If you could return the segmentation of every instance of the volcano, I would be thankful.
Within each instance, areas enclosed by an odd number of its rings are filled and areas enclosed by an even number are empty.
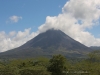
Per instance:
[[[10,50],[9,50],[5,52],[0,53],[0,58],[23,58],[30,57],[45,56],[51,56],[55,54],[61,54],[66,56],[67,57],[80,57],[84,56],[90,52],[91,51],[88,47],[73,39],[60,30],[49,29],[51,30],[47,30],[46,32],[41,33],[34,38],[30,40],[21,46],[17,48]]]

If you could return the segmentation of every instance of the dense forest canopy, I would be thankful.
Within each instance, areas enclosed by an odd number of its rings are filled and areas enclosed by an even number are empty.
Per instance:
[[[55,55],[51,58],[40,57],[38,58],[18,59],[4,60],[0,60],[0,75],[79,75],[77,74],[86,75],[100,75],[100,51],[95,51],[91,53],[88,56],[88,58],[79,60],[78,59],[74,60],[68,59],[66,58],[62,55]]]

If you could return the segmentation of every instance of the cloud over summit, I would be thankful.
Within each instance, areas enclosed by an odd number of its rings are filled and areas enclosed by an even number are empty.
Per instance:
[[[52,17],[50,16],[47,17],[45,23],[46,24],[44,24],[39,27],[39,30],[42,31],[52,28],[59,29],[61,30],[76,40],[88,46],[99,46],[100,44],[100,38],[95,38],[92,34],[87,31],[86,30],[86,29],[91,28],[95,25],[97,25],[99,23],[100,11],[100,1],[98,0],[70,0],[67,2],[66,3],[62,9],[62,13],[57,16]]]
[[[62,13],[58,14],[58,16],[47,16],[46,19],[45,23],[39,26],[37,32],[34,32],[30,33],[31,28],[27,29],[23,30],[25,31],[20,31],[16,32],[16,31],[9,32],[9,34],[6,34],[4,31],[0,32],[0,49],[1,51],[5,51],[19,46],[23,44],[29,40],[35,37],[37,34],[45,31],[52,28],[56,29],[60,29],[61,30],[74,39],[86,45],[87,46],[100,46],[100,38],[95,38],[94,35],[93,35],[85,29],[92,28],[94,28],[92,27],[99,24],[100,10],[100,0],[70,0],[68,1],[67,1],[65,5],[64,5],[62,9]],[[23,19],[21,18],[23,17],[13,16],[9,18],[11,22],[17,23],[15,22],[17,22],[21,19]]]

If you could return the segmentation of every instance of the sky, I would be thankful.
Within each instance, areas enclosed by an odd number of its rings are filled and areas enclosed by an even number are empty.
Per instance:
[[[40,33],[44,32],[49,29],[53,28],[55,29],[59,29],[68,35],[72,38],[89,47],[90,46],[100,46],[100,0],[0,0],[0,52],[3,52],[20,46],[36,36]]]

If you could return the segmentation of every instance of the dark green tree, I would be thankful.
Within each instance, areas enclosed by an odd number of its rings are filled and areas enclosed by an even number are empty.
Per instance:
[[[53,75],[63,75],[64,73],[62,72],[66,71],[66,58],[64,56],[60,55],[56,55],[52,57],[49,62],[50,62],[50,65],[48,67],[48,72],[49,70],[52,74]]]

